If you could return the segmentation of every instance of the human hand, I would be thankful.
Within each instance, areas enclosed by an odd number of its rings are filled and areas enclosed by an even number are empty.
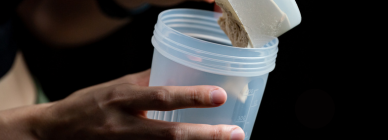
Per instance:
[[[225,103],[227,96],[225,92],[222,88],[214,86],[194,86],[180,87],[176,86],[154,87],[148,87],[150,70],[126,76],[112,81],[77,91],[67,98],[54,103],[43,112],[41,116],[50,116],[35,122],[34,126],[38,126],[36,133],[40,139],[70,139],[74,140],[79,139],[113,140],[124,139],[159,139],[169,139],[173,140],[188,139],[244,139],[244,134],[239,126],[226,125],[211,125],[170,122],[148,119],[146,116],[147,110],[157,110],[166,111],[185,108],[201,108],[216,107]]]

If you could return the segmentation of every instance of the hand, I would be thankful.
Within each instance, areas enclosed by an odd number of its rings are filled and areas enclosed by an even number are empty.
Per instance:
[[[204,1],[210,3],[212,3],[216,0],[116,0],[118,3],[128,8],[135,8],[139,6],[144,3],[147,3],[160,6],[170,6],[175,5],[182,2],[187,1]]]
[[[74,140],[81,139],[111,140],[126,139],[151,139],[155,140],[168,139],[174,140],[187,139],[226,139],[244,139],[244,134],[239,126],[221,125],[211,125],[168,122],[146,118],[146,110],[157,110],[166,111],[185,108],[201,108],[216,107],[225,103],[227,96],[225,92],[222,88],[214,86],[194,86],[180,87],[176,86],[156,87],[147,87],[149,81],[150,69],[143,72],[126,76],[119,79],[81,90],[74,93],[66,99],[54,103],[42,112],[40,116],[46,116],[43,120],[35,121],[34,126],[38,126],[36,133],[39,139],[70,139]]]

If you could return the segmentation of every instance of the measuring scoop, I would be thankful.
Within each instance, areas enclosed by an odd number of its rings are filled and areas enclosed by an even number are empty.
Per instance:
[[[276,37],[278,37],[296,26],[301,23],[301,15],[298,7],[295,0],[216,0],[217,4],[230,11],[233,16],[236,20],[242,24],[249,37],[248,48],[259,48],[263,46]]]

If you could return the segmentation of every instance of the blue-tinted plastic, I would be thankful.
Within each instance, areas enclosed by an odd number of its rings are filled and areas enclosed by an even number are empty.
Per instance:
[[[241,48],[230,46],[230,42],[228,38],[217,24],[217,20],[220,14],[208,11],[188,9],[175,9],[162,12],[159,16],[158,22],[155,27],[154,35],[152,41],[155,48],[154,53],[150,81],[150,86],[182,86],[205,85],[214,85],[219,86],[226,90],[228,98],[225,104],[219,107],[213,108],[197,108],[183,109],[171,111],[149,111],[147,117],[167,121],[207,124],[228,124],[241,126],[246,134],[246,139],[249,139],[251,134],[264,91],[269,72],[273,70],[275,66],[276,57],[278,50],[278,40],[276,38],[262,48]],[[248,86],[248,90],[243,89]]]

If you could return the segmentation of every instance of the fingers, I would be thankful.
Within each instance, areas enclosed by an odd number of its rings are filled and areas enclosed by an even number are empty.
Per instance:
[[[112,86],[120,84],[131,84],[141,86],[148,86],[149,84],[150,75],[151,69],[149,69],[144,71],[132,74],[130,74],[120,78],[96,85],[77,91],[77,92],[81,92],[85,93],[89,92],[93,90],[97,90],[102,88],[106,88]]]
[[[213,125],[197,124],[181,123],[173,127],[172,136],[177,139],[198,140],[243,140],[245,136],[245,135],[243,131],[240,127],[236,126],[222,125],[217,125],[211,126]]]
[[[145,120],[138,124],[141,124],[138,129],[144,132],[139,132],[139,137],[143,137],[140,135],[148,135],[149,138],[154,139],[161,139],[182,140],[243,140],[245,136],[244,132],[240,127],[231,125],[217,125],[195,124],[185,123],[167,122],[156,120]],[[149,131],[143,131],[147,129]]]
[[[227,96],[226,92],[222,88],[215,86],[176,86],[154,87],[143,87],[130,85],[126,84],[122,84],[113,88],[107,93],[106,100],[108,104],[113,105],[117,105],[136,110],[161,110],[165,111],[170,110],[186,108],[199,108],[216,107],[221,105],[225,103]]]
[[[143,92],[136,101],[132,102],[133,104],[130,105],[142,110],[171,110],[185,108],[199,108],[214,107],[222,105],[226,100],[227,96],[225,91],[221,88],[213,86],[188,86],[184,87],[174,86],[169,86],[167,87],[155,87],[145,88],[142,90]]]
[[[178,139],[199,140],[211,139],[212,140],[243,140],[245,136],[244,132],[241,128],[237,126],[219,125],[211,126],[213,125],[195,124],[183,124],[183,123],[176,126],[174,131],[173,136]]]

